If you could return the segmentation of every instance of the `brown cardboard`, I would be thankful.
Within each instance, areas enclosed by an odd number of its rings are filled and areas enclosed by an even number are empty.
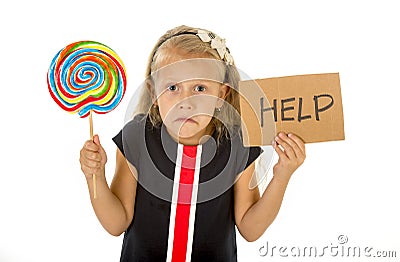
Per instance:
[[[269,78],[263,79],[240,81],[239,86],[241,111],[242,119],[242,127],[244,139],[244,145],[248,146],[263,145],[271,145],[275,135],[281,131],[295,134],[307,143],[340,140],[345,140],[344,129],[344,124],[342,104],[339,75],[338,73],[328,73],[326,74],[316,74]]]

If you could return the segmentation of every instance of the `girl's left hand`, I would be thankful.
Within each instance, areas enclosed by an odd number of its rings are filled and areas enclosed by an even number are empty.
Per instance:
[[[293,134],[287,134],[281,131],[275,138],[273,146],[279,157],[279,159],[273,169],[274,175],[277,179],[281,180],[281,179],[287,182],[296,169],[303,163],[306,157],[305,146],[304,142],[300,138]]]

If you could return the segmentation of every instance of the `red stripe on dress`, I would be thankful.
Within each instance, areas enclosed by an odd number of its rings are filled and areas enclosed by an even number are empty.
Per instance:
[[[196,160],[197,146],[183,146],[183,152],[181,168],[181,172],[178,191],[178,197],[176,211],[174,234],[173,246],[172,253],[172,262],[178,262],[185,261],[186,257],[188,238],[189,222],[191,202],[195,169],[196,165]]]

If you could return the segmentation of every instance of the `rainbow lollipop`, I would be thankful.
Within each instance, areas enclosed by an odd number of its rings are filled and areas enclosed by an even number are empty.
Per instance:
[[[89,116],[90,128],[90,136],[93,140],[93,134],[92,111],[101,114],[110,112],[119,104],[122,99],[126,89],[126,77],[125,68],[120,58],[112,49],[105,45],[98,42],[90,41],[81,41],[70,44],[59,51],[52,61],[47,76],[48,88],[52,98],[61,108],[71,113],[77,113],[82,118]],[[93,175],[94,195],[96,199],[96,179]]]

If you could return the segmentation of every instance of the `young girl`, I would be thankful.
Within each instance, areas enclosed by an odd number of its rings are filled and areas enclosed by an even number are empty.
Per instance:
[[[86,141],[80,153],[81,168],[86,178],[91,197],[93,195],[92,176],[97,175],[97,198],[90,201],[102,226],[111,234],[117,236],[125,232],[120,261],[237,261],[235,226],[246,241],[255,241],[261,236],[276,217],[291,175],[305,160],[305,144],[293,134],[279,133],[275,138],[274,148],[279,158],[273,169],[274,175],[261,198],[257,187],[251,190],[248,185],[254,170],[254,162],[261,153],[260,147],[243,147],[240,125],[239,94],[237,89],[239,77],[231,56],[222,39],[209,31],[185,26],[180,26],[169,31],[159,39],[150,56],[146,74],[147,79],[143,86],[139,104],[134,117],[113,140],[117,145],[115,174],[110,188],[105,177],[106,154],[97,135],[90,141]]]

